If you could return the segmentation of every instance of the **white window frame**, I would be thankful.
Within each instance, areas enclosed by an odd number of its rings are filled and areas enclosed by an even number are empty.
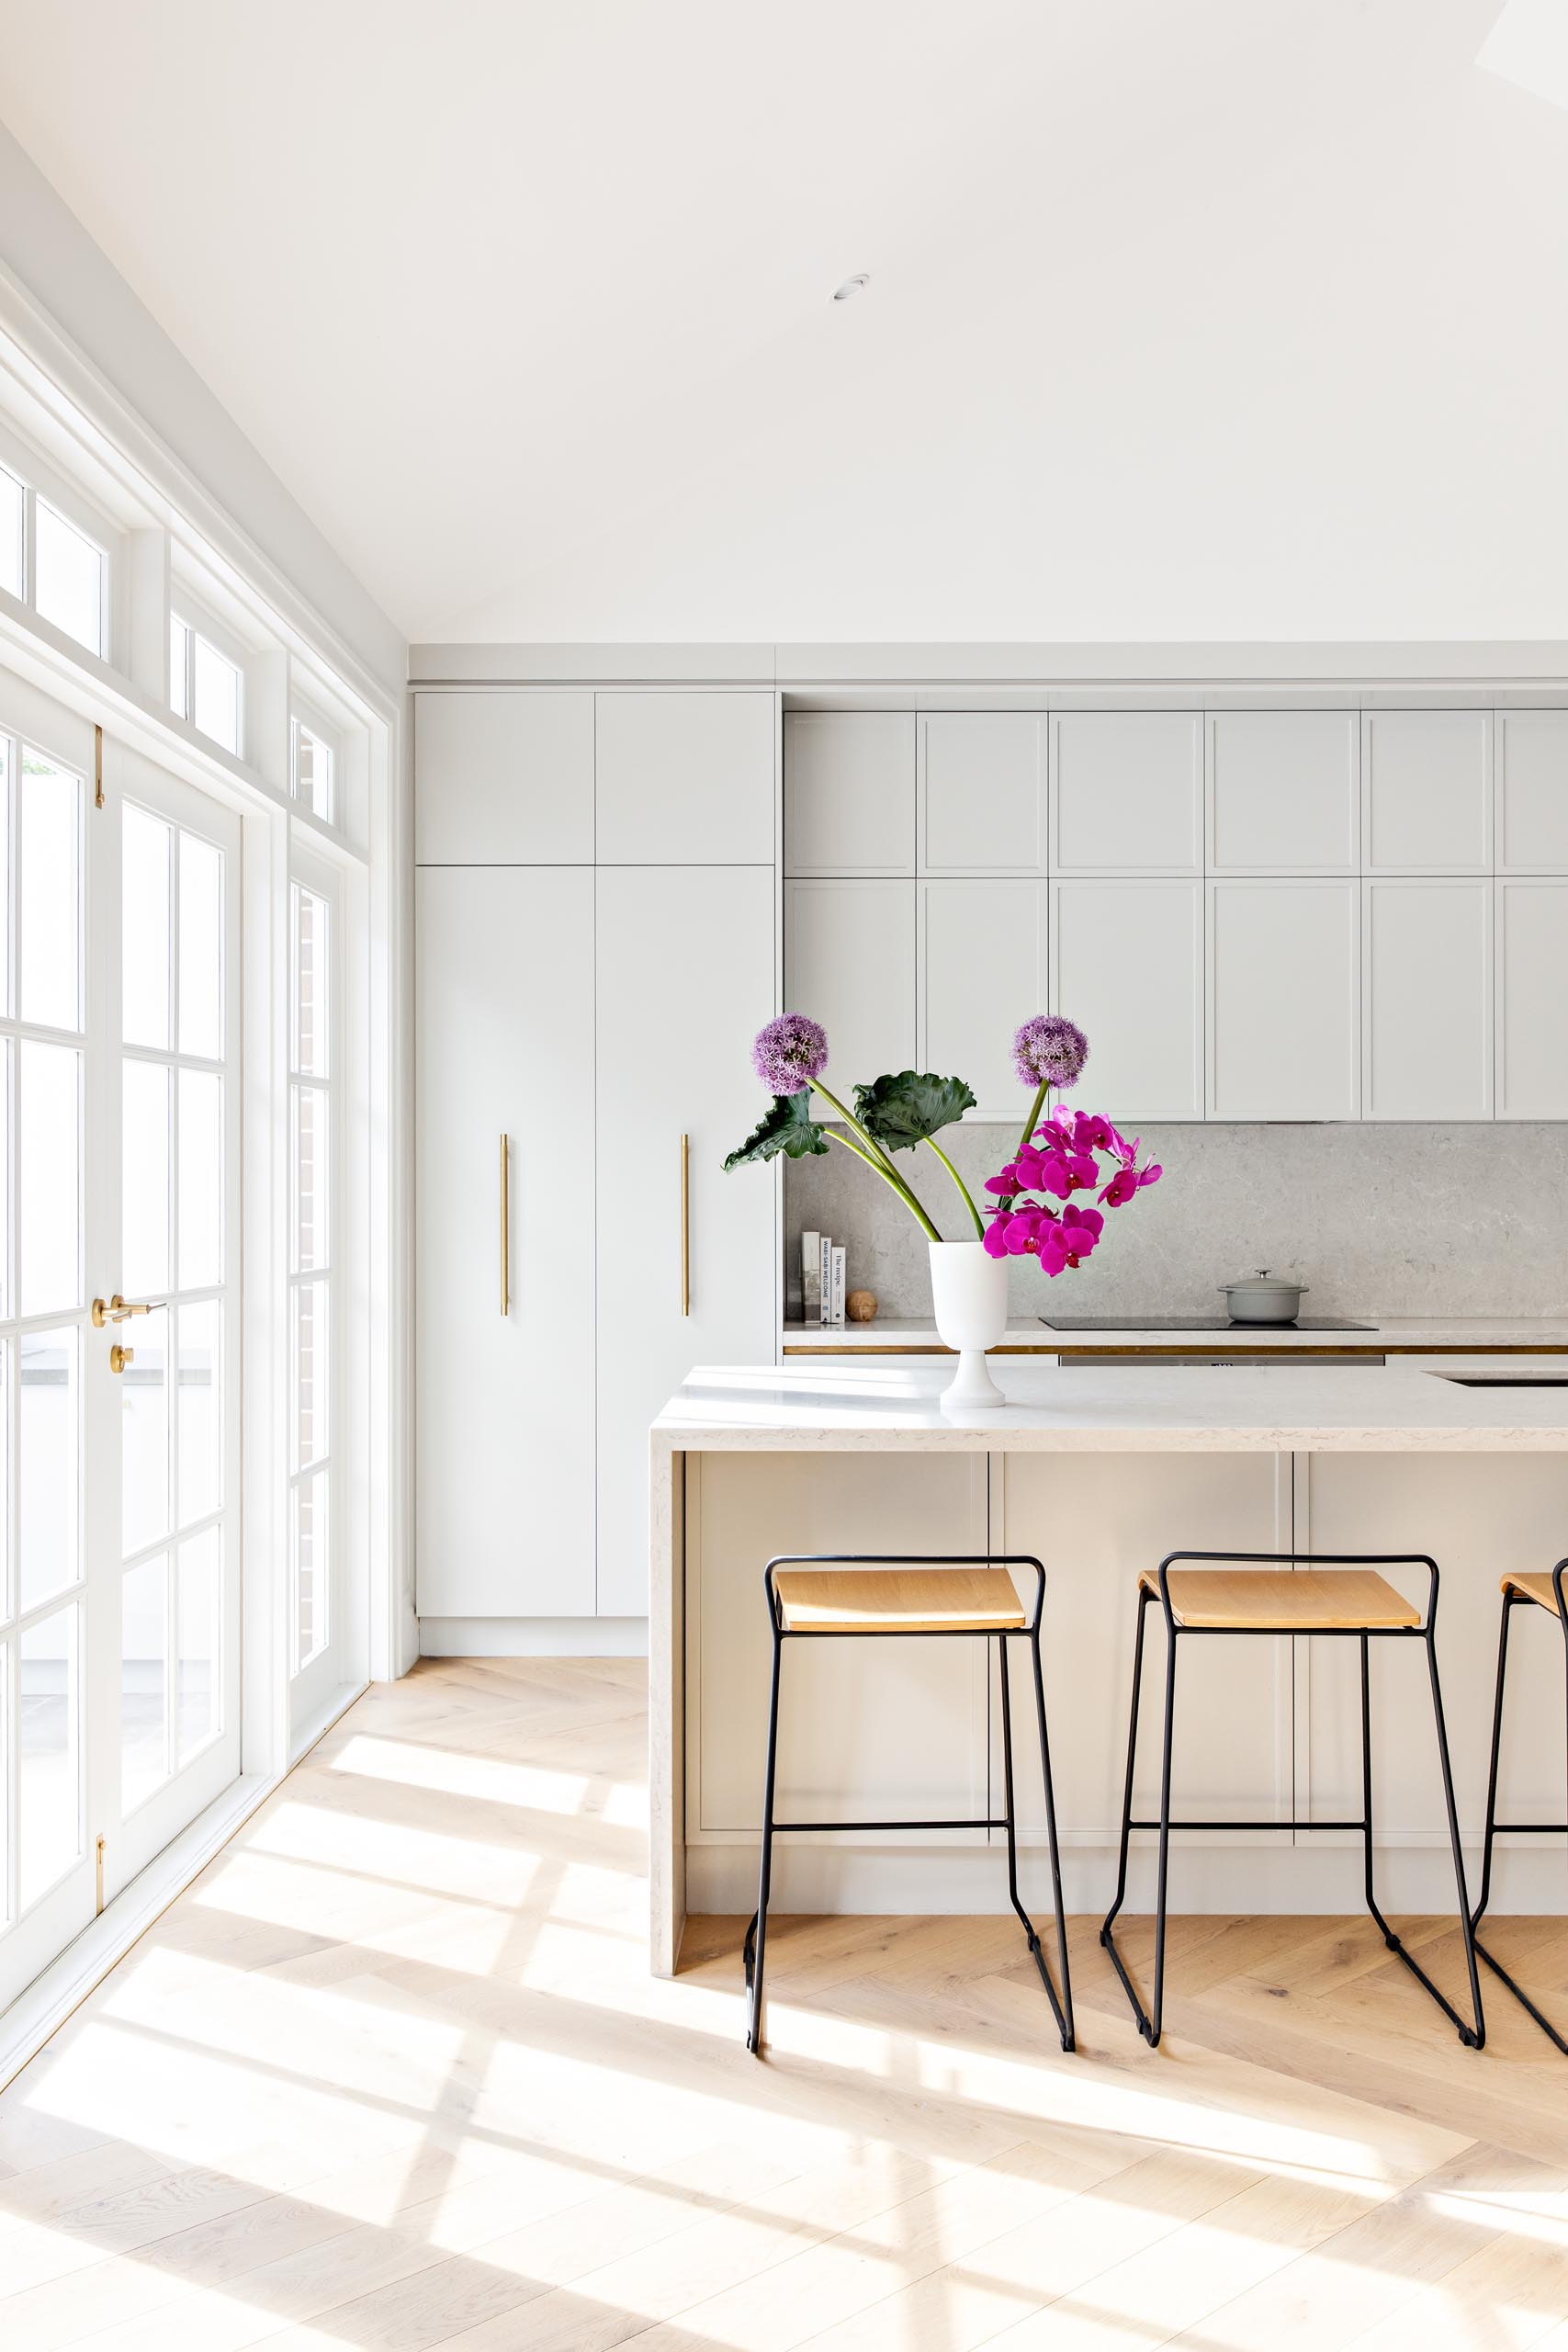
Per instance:
[[[309,693],[300,691],[291,677],[289,706],[288,786],[297,813],[339,835],[344,831],[342,817],[348,763],[347,730],[339,723],[328,718]],[[299,797],[296,774],[297,731],[302,725],[329,752],[332,762],[332,784],[329,813],[323,817]]]
[[[250,713],[246,673],[254,652],[204,605],[198,595],[188,593],[184,581],[176,577],[171,585],[169,610],[169,673],[165,695],[176,723],[189,727],[202,743],[213,746],[220,753],[249,764],[247,754]],[[231,748],[198,727],[195,718],[195,644],[198,637],[236,671],[238,681],[238,743]],[[176,622],[186,630],[185,690],[186,710],[180,716],[174,694],[172,632]]]
[[[20,484],[23,501],[21,602],[33,617],[88,659],[114,664],[118,653],[116,611],[122,535],[109,518],[0,417],[0,467]],[[82,645],[37,610],[37,505],[40,499],[96,551],[100,560],[98,613],[99,644],[96,649]]]

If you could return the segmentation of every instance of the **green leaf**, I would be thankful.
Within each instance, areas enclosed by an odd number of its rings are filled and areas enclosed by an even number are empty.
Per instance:
[[[805,1088],[788,1098],[775,1098],[754,1130],[722,1163],[727,1172],[741,1165],[766,1162],[782,1151],[792,1158],[827,1154],[829,1146],[823,1125],[810,1117],[810,1089]]]
[[[867,1131],[888,1150],[910,1148],[959,1119],[964,1111],[976,1106],[976,1097],[962,1079],[906,1070],[896,1075],[885,1074],[871,1086],[856,1085],[855,1115]]]

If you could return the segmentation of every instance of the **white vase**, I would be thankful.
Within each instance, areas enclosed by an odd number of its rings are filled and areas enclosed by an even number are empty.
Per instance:
[[[953,1242],[933,1241],[929,1244],[934,1312],[940,1339],[959,1354],[955,1377],[941,1397],[942,1411],[958,1416],[1003,1408],[1007,1400],[989,1374],[985,1352],[1003,1339],[1008,1320],[1006,1261],[990,1258],[980,1240]]]

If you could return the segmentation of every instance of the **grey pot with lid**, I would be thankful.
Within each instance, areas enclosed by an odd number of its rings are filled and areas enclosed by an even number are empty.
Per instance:
[[[1236,1324],[1287,1325],[1295,1321],[1300,1312],[1301,1302],[1309,1286],[1275,1276],[1265,1268],[1250,1277],[1220,1286],[1231,1320]]]

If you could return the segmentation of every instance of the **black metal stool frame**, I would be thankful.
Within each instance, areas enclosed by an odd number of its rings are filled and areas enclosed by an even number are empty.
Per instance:
[[[1498,1822],[1495,1816],[1510,1619],[1514,1610],[1521,1606],[1533,1610],[1540,1606],[1528,1595],[1511,1588],[1504,1592],[1499,1634],[1498,1659],[1484,1831],[1482,1883],[1479,1900],[1471,1923],[1473,1935],[1489,1905],[1495,1838],[1498,1832],[1519,1834],[1562,1834],[1568,1831],[1568,1822]],[[1553,2025],[1478,1938],[1474,1949],[1561,2053],[1568,2055],[1568,2038]],[[1568,1682],[1568,1594],[1565,1590],[1566,1557],[1551,1570],[1559,1621],[1564,1644],[1565,1686]]]
[[[1034,1555],[935,1554],[915,1555],[779,1555],[767,1562],[763,1572],[773,1643],[759,1904],[746,1932],[743,1951],[746,1987],[750,1995],[747,2048],[761,2052],[765,1941],[773,1837],[777,1833],[900,1831],[942,1828],[1006,1828],[1010,1895],[1051,2006],[1065,2052],[1076,2049],[1069,1966],[1040,1645],[1045,1584],[1044,1566]],[[1005,1812],[1001,1817],[792,1822],[774,1818],[779,1701],[783,1645],[786,1640],[872,1639],[866,1631],[841,1628],[790,1629],[784,1624],[774,1581],[775,1570],[789,1566],[1029,1567],[1037,1580],[1032,1615],[1022,1627],[982,1630],[888,1628],[874,1639],[977,1639],[999,1644]],[[1010,1690],[1006,1644],[1018,1638],[1028,1642],[1032,1658],[1061,1985],[1059,1997],[1035,1929],[1018,1890]]]
[[[1156,1595],[1140,1584],[1118,1877],[1115,1896],[1099,1933],[1130,2002],[1140,2033],[1152,2048],[1158,2045],[1162,2030],[1169,1834],[1173,1831],[1360,1831],[1364,1843],[1365,1903],[1389,1950],[1397,1954],[1455,2028],[1465,2047],[1482,2049],[1485,2031],[1434,1639],[1439,1578],[1437,1563],[1426,1555],[1324,1555],[1183,1551],[1170,1553],[1158,1564],[1158,1592],[1168,1639],[1159,1819],[1134,1819],[1132,1809],[1146,1610]],[[1269,1628],[1180,1626],[1170,1600],[1168,1570],[1184,1562],[1223,1566],[1427,1567],[1429,1582],[1425,1623],[1415,1627],[1314,1630],[1310,1638],[1351,1638],[1359,1642],[1363,1806],[1360,1817],[1341,1821],[1261,1820],[1171,1821],[1169,1809],[1178,1638],[1257,1637]],[[1426,1646],[1436,1732],[1472,1998],[1473,2024],[1464,2019],[1391,1929],[1374,1897],[1370,1688],[1370,1641],[1419,1641]],[[1125,1898],[1130,1834],[1134,1828],[1158,1830],[1155,1977],[1152,2016],[1145,2009],[1111,1931]]]

